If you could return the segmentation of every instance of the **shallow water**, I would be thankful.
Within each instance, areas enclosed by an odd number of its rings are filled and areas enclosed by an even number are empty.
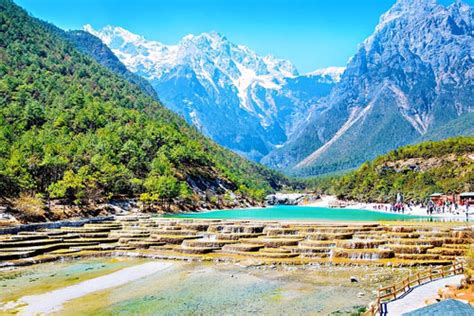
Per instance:
[[[290,314],[327,314],[337,310],[354,310],[354,306],[364,305],[373,298],[374,282],[387,281],[402,272],[388,269],[364,267],[308,267],[304,268],[282,267],[245,267],[233,264],[191,263],[166,261],[167,268],[137,279],[129,279],[126,283],[88,293],[61,303],[56,309],[48,309],[59,315],[157,315],[205,315]],[[104,276],[113,275],[130,267],[140,267],[157,261],[141,259],[123,258],[119,260],[118,259],[92,259],[42,264],[30,267],[24,267],[9,271],[0,271],[0,313],[15,313],[26,314],[30,311],[46,310],[44,301],[38,306],[27,306],[40,303],[24,298],[35,294],[45,298],[55,291],[81,284],[86,280],[92,282],[102,280]],[[350,283],[351,275],[359,278],[360,283]],[[357,297],[362,292],[363,296]]]
[[[223,219],[249,219],[272,220],[314,220],[337,221],[435,221],[439,220],[425,216],[415,216],[356,209],[344,209],[317,207],[293,206],[272,206],[274,207],[261,208],[241,209],[221,210],[199,213],[173,215],[169,217],[190,218]]]

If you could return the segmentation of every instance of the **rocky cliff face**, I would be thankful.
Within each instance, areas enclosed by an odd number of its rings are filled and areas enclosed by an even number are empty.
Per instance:
[[[300,133],[296,134],[281,148],[271,154],[262,161],[273,167],[283,169],[292,168],[295,173],[316,174],[354,167],[362,162],[399,146],[430,138],[431,132],[437,138],[443,138],[442,131],[449,134],[449,123],[454,120],[464,122],[456,127],[456,134],[471,134],[474,123],[470,114],[474,109],[474,53],[473,8],[459,1],[447,7],[437,4],[435,0],[399,0],[381,19],[373,34],[361,44],[356,54],[351,58],[341,79],[328,97],[321,99],[311,112],[310,118]]]
[[[335,82],[339,79],[341,68],[331,68],[306,75],[299,75],[295,67],[288,61],[275,58],[271,56],[261,57],[245,46],[233,44],[226,37],[214,32],[185,36],[177,45],[165,45],[155,41],[147,40],[122,28],[109,26],[97,31],[87,24],[84,30],[99,37],[131,71],[149,80],[166,106],[180,114],[189,122],[219,143],[254,160],[258,160],[283,143],[295,133],[311,107],[322,97],[328,95]]]

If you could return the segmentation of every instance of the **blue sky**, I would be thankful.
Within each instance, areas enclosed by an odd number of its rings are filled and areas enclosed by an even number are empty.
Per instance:
[[[37,17],[51,22],[64,29],[79,29],[88,23],[97,29],[109,24],[123,27],[148,39],[157,40],[166,44],[174,44],[182,37],[190,33],[197,34],[213,30],[222,34],[235,43],[245,45],[262,55],[270,54],[291,60],[302,73],[329,66],[344,66],[349,57],[353,55],[359,43],[372,33],[379,19],[380,15],[389,9],[396,0],[166,0],[15,0],[15,2]],[[453,0],[440,0],[445,5]],[[474,0],[464,1],[472,5]]]

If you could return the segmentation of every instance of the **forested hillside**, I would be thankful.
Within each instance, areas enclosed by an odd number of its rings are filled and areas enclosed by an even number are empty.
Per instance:
[[[23,10],[8,0],[0,0],[0,196],[14,197],[22,193],[42,198],[63,198],[78,204],[118,196],[140,196],[144,201],[153,202],[174,199],[215,200],[232,192],[251,200],[261,199],[264,194],[285,183],[285,178],[259,165],[251,163],[208,140],[178,117],[124,78],[112,72],[78,50],[70,43],[51,31],[46,24],[31,17]]]
[[[313,186],[317,187],[324,192],[336,194],[339,198],[353,200],[371,202],[393,202],[398,192],[403,193],[407,200],[422,201],[434,192],[457,193],[465,191],[474,191],[474,137],[458,137],[439,141],[429,141],[417,145],[405,146],[377,158],[371,162],[365,163],[355,171],[343,175],[321,180],[313,180]]]
[[[79,31],[73,31],[63,32],[63,35],[78,49],[82,52],[92,57],[102,65],[114,72],[121,75],[130,82],[138,86],[142,91],[156,99],[159,99],[155,91],[149,82],[145,79],[129,71],[111,51],[107,46],[102,43],[100,39],[84,31],[77,30]]]

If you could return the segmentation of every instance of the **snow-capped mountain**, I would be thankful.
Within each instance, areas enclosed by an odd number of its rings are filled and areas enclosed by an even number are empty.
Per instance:
[[[282,147],[273,152],[262,161],[268,165],[282,169],[293,167],[296,172],[315,174],[354,167],[365,161],[399,146],[434,137],[443,137],[472,132],[474,124],[472,113],[474,109],[474,9],[468,5],[458,1],[446,7],[433,0],[398,0],[390,10],[382,16],[373,34],[364,41],[350,60],[339,82],[328,96],[320,100],[318,105],[312,108],[310,117],[300,133],[296,134]]]
[[[314,71],[307,74],[307,76],[317,76],[323,78],[321,79],[326,80],[329,82],[335,83],[339,82],[344,71],[345,71],[346,67],[326,67],[328,68],[319,69]]]
[[[250,158],[258,160],[283,143],[290,137],[305,118],[311,106],[322,97],[328,95],[333,85],[340,77],[341,69],[335,68],[300,76],[294,65],[288,61],[269,56],[262,57],[243,45],[234,44],[221,34],[214,32],[185,36],[175,45],[165,45],[159,42],[148,40],[119,27],[108,26],[96,31],[89,25],[85,25],[84,30],[100,38],[131,71],[149,80],[166,106],[181,114],[190,122],[219,143]]]

